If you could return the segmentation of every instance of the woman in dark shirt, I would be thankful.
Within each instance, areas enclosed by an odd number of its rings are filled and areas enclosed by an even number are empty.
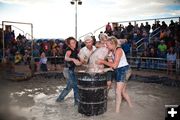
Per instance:
[[[74,92],[74,104],[77,105],[78,103],[78,93],[77,82],[77,78],[76,78],[74,70],[76,65],[80,65],[81,64],[78,58],[78,52],[76,48],[76,44],[77,42],[75,38],[71,37],[67,38],[67,40],[68,48],[66,49],[65,58],[65,67],[63,71],[64,77],[67,79],[67,83],[66,88],[63,89],[63,90],[59,96],[56,101],[59,102],[63,101],[66,96],[71,90],[72,88]]]

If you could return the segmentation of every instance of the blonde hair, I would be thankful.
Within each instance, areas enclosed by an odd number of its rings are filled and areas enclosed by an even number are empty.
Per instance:
[[[106,40],[108,37],[109,36],[105,33],[101,33],[99,39],[101,40],[99,41],[104,41],[104,37]]]
[[[118,45],[118,39],[114,36],[112,36],[108,38],[108,40],[109,42],[117,47]]]

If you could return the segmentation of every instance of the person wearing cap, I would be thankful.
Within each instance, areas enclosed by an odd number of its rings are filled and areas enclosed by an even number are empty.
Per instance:
[[[82,63],[83,64],[87,64],[88,60],[90,56],[96,48],[93,44],[93,38],[92,37],[88,35],[88,37],[87,35],[84,39],[85,46],[84,47],[80,49],[78,56],[79,56],[80,60]]]

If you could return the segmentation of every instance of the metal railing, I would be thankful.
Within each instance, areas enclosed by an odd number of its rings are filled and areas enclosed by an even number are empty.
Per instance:
[[[32,23],[16,22],[12,21],[2,21],[2,30],[3,28],[2,32],[3,46],[3,60],[5,57],[5,47],[4,34],[4,29],[5,23],[15,24],[19,24],[30,25],[31,32],[31,36],[33,36],[33,25]],[[31,46],[31,52],[33,49],[34,41],[33,41]],[[33,37],[31,39],[33,40]]]
[[[24,36],[25,31],[13,25],[10,25],[13,27],[22,32]]]
[[[159,27],[157,28],[151,33],[150,33],[149,37],[149,41],[150,43],[151,39],[155,37],[156,36],[158,36],[156,35],[160,33],[160,27]],[[155,34],[154,35],[154,33],[155,33]]]
[[[160,27],[156,28],[153,32],[151,32],[148,38],[149,44],[150,42],[150,40],[156,36],[158,36],[156,35],[160,33]],[[136,42],[137,47],[136,50],[138,53],[139,49],[140,48],[144,45],[144,39],[146,38],[142,38]],[[155,34],[154,35],[154,33],[155,33]]]
[[[141,69],[157,70],[163,71],[161,70],[166,71],[168,68],[167,63],[167,59],[165,58],[159,58],[143,57],[127,57],[127,59],[132,68]],[[176,61],[173,66],[173,69],[174,73],[178,74],[179,76],[180,72],[180,59],[176,59]]]
[[[136,50],[137,52],[138,50],[144,43],[144,38],[141,38],[140,40],[136,42],[137,47]]]
[[[128,62],[132,68],[137,69],[145,69],[149,70],[166,71],[168,69],[167,60],[166,58],[159,58],[143,57],[127,57]],[[64,57],[63,55],[61,56],[47,56],[48,61],[47,62],[48,67],[50,65],[62,65],[63,67],[64,61]],[[172,69],[174,74],[179,75],[180,75],[180,59],[176,59],[176,61],[174,65],[173,64],[173,69]],[[33,57],[33,61],[36,61],[33,63],[39,63],[40,57]],[[16,64],[21,64],[28,63],[28,61],[24,61],[23,58],[22,58],[20,62]],[[30,55],[29,60],[30,63],[32,57]],[[28,64],[31,65],[31,63]]]

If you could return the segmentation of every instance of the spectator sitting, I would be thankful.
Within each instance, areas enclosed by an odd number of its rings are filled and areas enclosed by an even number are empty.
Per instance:
[[[25,65],[31,64],[30,63],[30,53],[29,55],[28,50],[25,50],[25,55],[23,57],[23,61]]]
[[[149,57],[155,57],[153,58],[157,57],[157,56],[156,52],[154,48],[151,48],[149,53],[148,56]]]
[[[22,55],[18,52],[16,52],[15,57],[15,64],[17,64],[21,63],[22,59]]]
[[[149,53],[148,56],[152,58],[152,59],[148,60],[148,68],[150,68],[155,69],[157,65],[155,61],[154,62],[153,58],[156,58],[157,57],[157,53],[154,48],[151,48]]]

